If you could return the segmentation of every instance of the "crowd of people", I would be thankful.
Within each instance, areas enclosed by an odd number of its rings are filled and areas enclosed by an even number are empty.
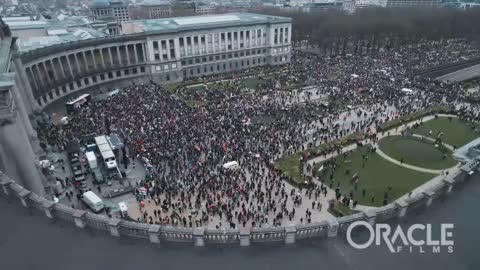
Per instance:
[[[71,118],[67,125],[52,127],[40,133],[47,144],[61,146],[68,141],[89,134],[106,134],[113,130],[123,136],[130,158],[140,158],[149,168],[149,173],[141,183],[148,192],[142,197],[154,203],[153,212],[142,208],[143,216],[137,219],[141,222],[189,226],[231,227],[244,226],[260,227],[284,225],[288,222],[308,223],[327,208],[322,202],[335,197],[346,205],[350,205],[342,194],[330,194],[328,188],[318,181],[312,181],[307,189],[302,190],[289,185],[290,179],[275,168],[274,161],[283,156],[295,153],[339,138],[355,132],[370,132],[382,123],[422,109],[443,104],[462,111],[472,119],[478,119],[478,105],[465,102],[463,85],[449,85],[414,76],[413,68],[421,68],[470,57],[472,53],[465,41],[447,41],[449,46],[439,43],[404,47],[394,51],[382,51],[369,55],[348,55],[340,57],[324,57],[293,50],[291,63],[276,69],[269,70],[269,77],[254,91],[245,92],[241,76],[209,86],[201,104],[191,105],[181,96],[168,91],[161,85],[153,83],[129,86],[107,100],[95,103]],[[285,91],[276,89],[305,82],[314,87],[307,91],[297,90]],[[226,169],[221,165],[231,161],[238,161],[239,169]],[[404,95],[401,88],[415,89],[415,95]],[[178,90],[191,98],[200,98],[186,89]],[[262,117],[268,117],[269,121],[251,121]],[[336,146],[325,151],[337,151]],[[328,102],[318,97],[328,97]],[[202,78],[200,82],[213,79]]]

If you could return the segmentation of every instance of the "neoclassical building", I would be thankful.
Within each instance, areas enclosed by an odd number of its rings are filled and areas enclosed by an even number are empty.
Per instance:
[[[19,51],[16,40],[12,35],[7,25],[0,20],[0,170],[30,190],[38,194],[43,194],[47,177],[41,173],[39,158],[42,154],[33,124],[35,124],[35,115],[53,102],[74,97],[85,91],[109,89],[125,86],[133,83],[152,82],[167,84],[201,76],[228,72],[260,66],[285,64],[290,62],[291,18],[245,13],[230,14],[174,18],[125,22],[122,27],[125,32],[121,35],[58,43],[41,47],[24,47]]]
[[[134,81],[138,82],[153,81],[166,84],[201,76],[238,70],[265,65],[280,65],[290,62],[291,18],[246,13],[230,14],[132,21],[122,23],[123,35],[58,44],[23,52],[14,56],[16,67],[27,83],[29,90],[27,96],[31,109],[41,109],[56,100],[81,90],[90,88],[113,87],[123,86]]]

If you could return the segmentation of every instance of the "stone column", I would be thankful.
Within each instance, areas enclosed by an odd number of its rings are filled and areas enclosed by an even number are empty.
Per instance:
[[[160,242],[160,231],[161,227],[160,225],[152,224],[154,225],[150,225],[148,231],[149,239],[151,243],[159,244]]]
[[[335,219],[333,220],[328,221],[328,227],[327,236],[329,237],[333,237],[337,236],[339,224],[337,220]]]
[[[52,201],[48,200],[44,202],[42,206],[44,208],[45,214],[47,217],[53,219],[54,217],[53,215],[54,207],[56,203]]]
[[[109,222],[109,227],[110,233],[112,236],[119,237],[120,235],[119,228],[121,221],[120,219],[116,218],[111,218]]]
[[[82,70],[80,64],[77,53],[74,53],[74,59],[75,59],[78,70],[78,73],[81,74],[82,74]]]
[[[138,58],[137,44],[138,45],[136,42],[135,44],[133,44],[134,51],[135,57],[135,63],[139,63]]]
[[[112,47],[108,47],[108,51],[110,60],[110,65],[112,66],[115,64],[113,63],[112,50],[111,52]]]
[[[129,50],[129,45],[131,44],[128,44],[123,47],[125,47],[127,62],[129,66],[131,64]]]
[[[69,55],[66,56],[67,62],[71,76],[72,77],[74,77],[74,75],[71,63],[69,57]]]
[[[291,244],[295,243],[296,239],[296,226],[292,225],[285,227],[285,243],[287,244]]]
[[[165,60],[171,60],[170,49],[170,39],[166,39],[168,40],[165,40],[166,48],[167,59]]]
[[[53,59],[50,59],[48,60],[51,66],[54,78],[54,80],[57,80],[55,81],[59,80],[59,75],[58,77],[57,71],[54,65]]]
[[[87,60],[86,53],[85,51],[82,51],[82,57],[84,61],[84,66],[87,74],[89,71],[89,65]]]
[[[61,57],[57,57],[59,58],[56,58],[59,64],[60,68],[62,72],[62,78],[66,78],[66,74],[61,60]]]
[[[40,89],[38,85],[34,75],[33,74],[32,67],[30,66],[31,67],[27,67],[28,74],[29,72],[32,79],[33,83],[34,84],[36,89]]]
[[[105,58],[104,60],[103,51],[104,48],[100,48],[99,51],[101,57],[102,67],[104,69],[106,69]]]
[[[86,222],[85,218],[86,212],[82,210],[75,210],[75,212],[73,214],[74,221],[76,226],[80,228],[84,228],[86,226]]]
[[[403,218],[406,215],[408,207],[408,203],[404,200],[400,200],[396,202],[397,205],[399,209],[399,212],[398,216],[399,218]]]
[[[90,50],[91,56],[93,63],[94,68],[96,71],[97,67],[96,59],[95,55],[94,50]]]
[[[25,189],[18,193],[19,200],[20,198],[21,204],[25,207],[29,207],[30,205],[28,201],[29,196],[31,193],[31,191]]]
[[[118,59],[118,64],[121,65],[122,65],[123,62],[121,58],[120,47],[122,46],[116,46],[116,50]]]
[[[46,79],[47,80],[49,84],[51,84],[51,80],[49,76],[48,71],[46,67],[45,61],[40,63],[43,69]]]
[[[250,230],[243,228],[241,228],[240,231],[239,240],[240,238],[240,246],[250,246]]]
[[[193,237],[194,245],[198,247],[203,246],[205,245],[204,236],[204,228],[195,228],[193,232]]]
[[[0,180],[0,184],[2,187],[3,191],[5,195],[9,195],[9,187],[13,182],[14,181],[8,178],[0,171],[0,176],[2,179]]]

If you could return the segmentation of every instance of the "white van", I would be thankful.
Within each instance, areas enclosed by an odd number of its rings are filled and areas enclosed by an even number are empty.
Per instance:
[[[237,161],[231,161],[229,162],[228,162],[224,164],[223,163],[223,168],[226,170],[228,170],[232,171],[240,169],[240,167]]]
[[[97,196],[94,192],[90,191],[86,191],[88,192],[83,193],[83,196],[82,200],[95,212],[99,212],[104,209],[105,206],[104,203],[99,196]]]
[[[415,91],[411,89],[407,88],[403,88],[402,87],[401,92],[407,95],[411,95],[415,94]]]

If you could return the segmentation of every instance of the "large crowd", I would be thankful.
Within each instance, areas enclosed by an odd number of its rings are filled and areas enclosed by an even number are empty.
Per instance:
[[[312,213],[322,211],[321,197],[333,196],[321,182],[313,181],[306,190],[295,189],[288,182],[288,178],[275,169],[274,162],[278,158],[357,132],[370,132],[386,121],[426,108],[438,105],[447,105],[462,111],[472,119],[478,119],[477,105],[465,102],[463,85],[449,85],[414,76],[412,70],[445,63],[472,56],[472,49],[463,41],[457,40],[403,47],[393,51],[381,51],[366,55],[348,55],[340,57],[324,57],[293,50],[291,63],[277,69],[271,69],[263,84],[254,91],[244,92],[241,76],[208,86],[200,105],[188,104],[183,97],[166,90],[163,86],[155,83],[129,86],[107,100],[95,103],[71,118],[67,125],[52,127],[41,132],[44,140],[49,144],[62,148],[67,141],[92,133],[103,134],[113,130],[123,135],[130,159],[137,158],[149,165],[148,175],[140,183],[147,191],[146,197],[155,203],[153,212],[144,210],[140,222],[167,224],[186,226],[202,226],[208,223],[216,227],[252,226],[256,227],[281,225],[293,220],[305,223],[312,222]],[[286,91],[277,89],[306,82],[315,87],[307,91],[296,90]],[[240,168],[236,170],[223,169],[222,164],[237,160]],[[415,89],[415,95],[404,95],[401,88]],[[303,204],[306,210],[299,214],[298,206]],[[270,121],[251,121],[259,118],[268,118]],[[261,72],[261,67],[246,72]],[[355,107],[346,110],[346,103]],[[190,93],[185,89],[179,89],[181,93]],[[337,151],[336,147],[323,151]],[[327,103],[319,97],[328,97]],[[199,82],[213,79],[201,78]]]

